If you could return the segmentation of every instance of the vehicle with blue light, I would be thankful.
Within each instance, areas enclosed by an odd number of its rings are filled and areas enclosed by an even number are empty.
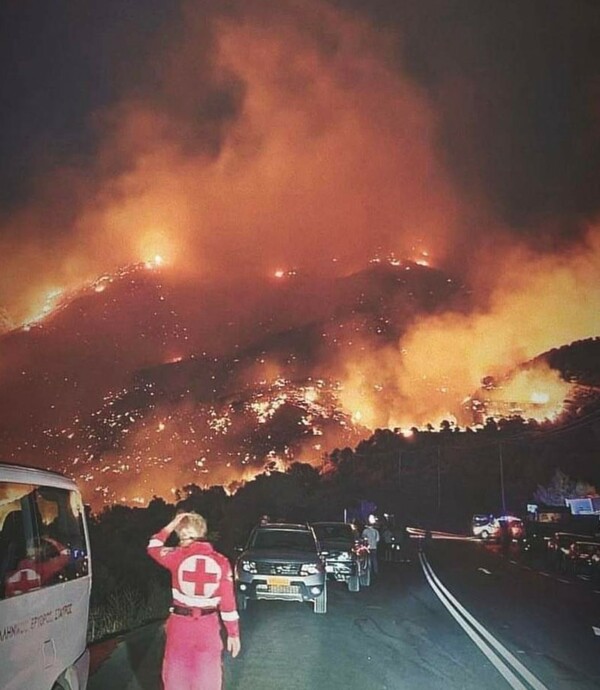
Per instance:
[[[472,517],[471,527],[472,535],[478,537],[484,540],[496,540],[501,539],[504,533],[510,540],[518,540],[522,539],[525,533],[523,521],[518,517],[511,515],[503,515],[496,517],[492,514],[477,514]]]
[[[477,514],[473,516],[471,523],[471,529],[473,536],[478,537],[484,540],[498,538],[500,535],[500,524],[496,518],[491,514]]]

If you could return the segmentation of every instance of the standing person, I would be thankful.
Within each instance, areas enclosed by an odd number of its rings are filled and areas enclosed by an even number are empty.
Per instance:
[[[383,561],[393,561],[393,549],[395,541],[395,536],[388,523],[386,522],[381,534],[381,541],[383,544]]]
[[[501,549],[502,555],[506,558],[508,558],[510,554],[511,538],[510,528],[507,520],[500,520],[500,539]]]
[[[362,536],[367,542],[369,549],[369,554],[371,566],[373,574],[378,574],[378,561],[377,552],[379,540],[379,532],[373,525],[367,524],[362,532]]]
[[[166,625],[166,644],[162,670],[164,690],[220,690],[222,686],[222,657],[221,620],[227,632],[227,649],[235,658],[240,651],[239,618],[236,607],[231,566],[226,557],[215,551],[212,545],[205,540],[207,529],[206,521],[201,515],[194,513],[180,513],[167,525],[150,539],[147,549],[148,554],[162,566],[171,572],[173,602]],[[175,547],[165,547],[165,541],[174,530],[179,536],[179,545]]]

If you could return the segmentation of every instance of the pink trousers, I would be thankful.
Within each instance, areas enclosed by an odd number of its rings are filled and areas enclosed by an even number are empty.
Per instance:
[[[171,614],[166,622],[166,644],[162,670],[164,690],[222,690],[222,651],[223,647],[220,631],[220,619],[217,613],[202,617],[195,618]]]

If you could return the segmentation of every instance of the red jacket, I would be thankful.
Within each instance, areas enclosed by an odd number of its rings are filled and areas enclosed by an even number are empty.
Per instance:
[[[239,616],[237,612],[231,567],[227,558],[216,551],[209,542],[197,541],[185,547],[167,547],[163,545],[171,532],[162,530],[150,539],[147,549],[148,554],[156,561],[171,572],[173,604],[191,608],[217,608],[229,636],[239,636]]]

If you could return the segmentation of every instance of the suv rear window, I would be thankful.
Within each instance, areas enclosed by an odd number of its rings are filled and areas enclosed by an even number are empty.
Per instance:
[[[265,549],[288,549],[314,552],[316,549],[315,541],[311,533],[299,531],[266,529],[268,530],[257,530],[254,534],[250,544],[250,548]]]
[[[354,541],[354,533],[350,525],[343,524],[341,525],[314,525],[315,532],[320,540],[333,540]]]
[[[493,519],[490,515],[477,515],[472,517],[472,522],[473,526],[483,526],[491,523]]]

